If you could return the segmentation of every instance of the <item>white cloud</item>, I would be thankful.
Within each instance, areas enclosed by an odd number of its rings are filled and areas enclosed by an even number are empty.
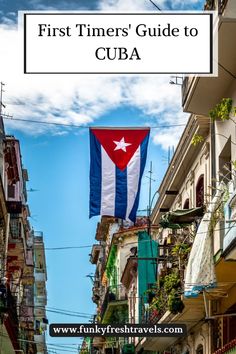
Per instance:
[[[16,28],[5,24],[0,27],[0,54],[1,58],[0,75],[1,81],[6,82],[6,92],[3,99],[7,105],[6,113],[14,114],[14,118],[78,125],[89,125],[106,113],[123,105],[135,107],[141,110],[146,116],[146,123],[154,125],[167,124],[175,124],[179,121],[186,121],[181,109],[180,98],[180,86],[170,86],[168,77],[149,76],[145,77],[123,77],[68,75],[23,75],[22,33],[17,32]],[[12,121],[7,120],[7,125],[31,134],[42,134],[46,132],[53,134],[60,134],[67,129],[56,126]],[[171,139],[175,145],[180,133],[180,129],[166,129],[153,134],[154,142],[166,149]]]
[[[100,0],[99,8],[102,10],[111,11],[155,11],[155,4],[162,10],[181,10],[186,9],[190,10],[193,5],[199,5],[199,9],[201,9],[203,4],[206,0],[152,0],[154,4],[151,3],[151,1],[147,0]],[[156,9],[158,12],[157,8]]]
[[[100,3],[99,7],[101,10],[108,11],[134,11],[139,11],[150,10],[150,2],[147,0],[142,1],[126,0],[101,0]]]
[[[178,125],[179,123],[179,126],[169,127],[170,128],[157,129],[153,130],[152,135],[154,144],[161,145],[163,149],[168,150],[169,146],[173,146],[175,147],[177,145],[185,125],[184,126],[184,122],[187,122],[188,114],[176,110],[174,111],[170,111],[169,113],[165,114],[165,123],[171,125],[171,124]]]

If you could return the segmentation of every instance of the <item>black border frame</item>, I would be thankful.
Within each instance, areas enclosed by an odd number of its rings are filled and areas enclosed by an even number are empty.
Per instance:
[[[97,12],[77,12],[79,13],[73,12],[45,12],[44,14],[41,12],[35,12],[31,13],[24,13],[23,21],[24,35],[23,44],[24,42],[24,74],[69,74],[97,74],[101,75],[105,74],[126,75],[135,75],[139,74],[144,75],[156,74],[169,75],[179,74],[188,75],[204,75],[213,74],[213,13],[191,13],[181,12],[165,13],[167,12],[161,13],[140,13],[142,12],[134,13],[119,13]],[[210,36],[209,40],[210,44],[210,71],[208,72],[147,72],[102,72],[98,71],[92,72],[94,71],[88,72],[49,72],[41,71],[39,72],[35,71],[31,72],[27,71],[27,16],[34,15],[74,15],[78,14],[79,15],[153,15],[180,15],[186,15],[184,14],[193,15],[201,15],[210,16],[210,22],[209,20],[210,28]]]

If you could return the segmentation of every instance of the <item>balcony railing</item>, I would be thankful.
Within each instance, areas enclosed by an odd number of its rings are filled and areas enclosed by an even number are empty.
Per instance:
[[[4,314],[8,315],[7,316],[4,323],[13,343],[15,344],[15,349],[17,349],[17,343],[19,332],[19,322],[17,312],[17,308],[16,299],[12,294],[10,290],[10,289],[5,288],[2,284],[0,293],[1,292],[0,300],[1,302],[0,307],[1,317],[3,313]]]
[[[205,10],[216,10],[218,7],[219,14],[223,14],[222,13],[226,5],[228,0],[208,0],[205,2],[204,9]]]
[[[214,354],[236,354],[236,338],[232,340],[232,341],[228,343],[223,347],[214,352]]]
[[[159,247],[158,268],[158,284],[152,284],[152,287],[148,289],[141,300],[141,314],[140,321],[143,323],[147,323],[156,324],[164,314],[168,311],[173,314],[181,313],[185,305],[184,304],[181,298],[184,288],[184,272],[188,259],[189,254],[191,247],[191,243],[177,243],[171,245],[161,246]]]
[[[165,313],[165,309],[162,310],[162,311],[155,309],[157,308],[153,308],[147,307],[149,308],[144,309],[146,308],[143,309],[142,318],[142,323],[155,324],[157,324],[160,319],[164,314]]]
[[[219,5],[220,13],[221,14],[222,14],[227,4],[228,0],[219,0],[220,2],[220,7]]]
[[[35,241],[41,242],[43,239],[43,232],[41,231],[35,231],[34,229],[34,233]]]
[[[204,10],[208,11],[215,10],[217,7],[219,2],[219,6],[222,1],[220,0],[206,0],[205,4],[204,5]]]
[[[194,76],[185,76],[183,80],[182,87],[182,106],[184,106],[190,89],[192,82],[194,78]]]
[[[115,287],[110,286],[107,290],[104,299],[101,309],[101,317],[102,319],[104,315],[109,304],[109,303],[114,302],[118,302],[127,300],[127,296],[125,291],[125,287],[123,285],[120,285]]]
[[[46,274],[43,272],[36,272],[34,273],[35,281],[38,282],[46,282]]]

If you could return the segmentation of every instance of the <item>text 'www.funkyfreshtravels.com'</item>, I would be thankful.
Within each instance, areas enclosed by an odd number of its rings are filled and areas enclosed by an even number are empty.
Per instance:
[[[164,324],[150,325],[128,324],[107,325],[95,324],[51,324],[49,330],[50,336],[55,337],[67,337],[102,336],[127,337],[125,336],[134,337],[154,337],[158,336],[173,337],[181,337],[187,335],[186,325],[182,324]]]

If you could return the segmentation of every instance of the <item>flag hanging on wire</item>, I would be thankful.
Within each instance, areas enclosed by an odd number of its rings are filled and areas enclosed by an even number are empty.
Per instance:
[[[100,215],[112,216],[126,220],[135,221],[139,200],[141,181],[146,162],[147,150],[150,128],[90,128],[90,217]]]

